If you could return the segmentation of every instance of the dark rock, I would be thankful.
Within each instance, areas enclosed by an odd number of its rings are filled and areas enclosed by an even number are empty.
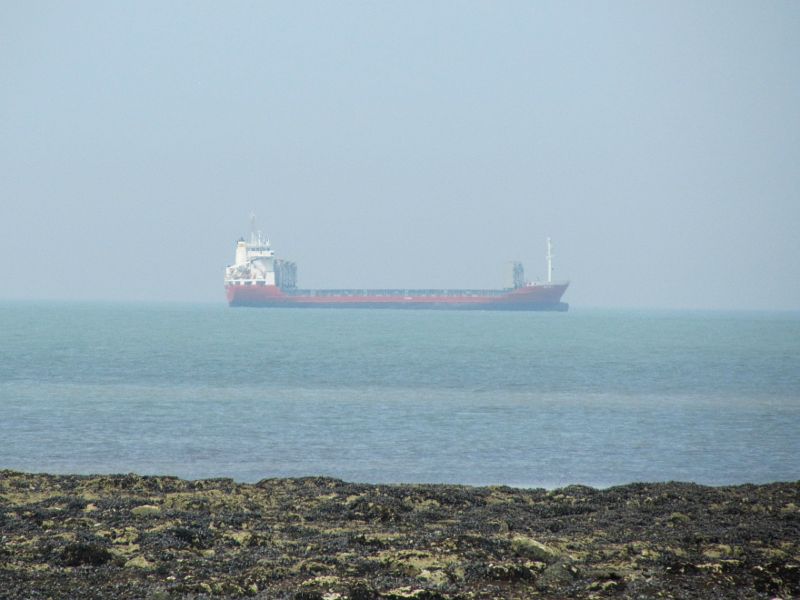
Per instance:
[[[375,600],[379,597],[376,591],[364,582],[357,582],[349,587],[347,594],[350,600]]]
[[[501,581],[515,582],[522,581],[529,581],[535,578],[534,572],[525,565],[513,564],[492,564],[487,567],[486,572],[486,576],[490,579]]]
[[[568,561],[562,560],[548,566],[542,573],[537,581],[540,585],[551,588],[556,587],[563,587],[568,586],[573,583],[578,576],[578,570],[576,566]]]
[[[76,543],[67,545],[62,552],[62,562],[67,566],[79,566],[83,565],[98,566],[102,565],[112,560],[113,556],[106,548],[97,544],[87,543]]]
[[[207,529],[183,527],[178,527],[171,530],[170,533],[178,543],[177,545],[181,545],[199,549],[206,549],[211,547],[212,543],[213,537]]]
[[[304,590],[297,592],[292,596],[293,600],[323,600],[323,594],[317,591],[312,591]]]

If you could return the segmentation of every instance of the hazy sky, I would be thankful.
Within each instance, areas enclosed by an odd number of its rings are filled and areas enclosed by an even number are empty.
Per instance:
[[[249,230],[248,214],[254,210],[279,255],[296,260],[303,287],[502,287],[508,260],[523,259],[529,279],[545,275],[544,238],[554,237],[557,275],[573,282],[564,299],[576,306],[800,309],[800,1],[524,2],[9,2],[0,2],[0,298],[224,301],[222,270],[232,260],[235,240]]]

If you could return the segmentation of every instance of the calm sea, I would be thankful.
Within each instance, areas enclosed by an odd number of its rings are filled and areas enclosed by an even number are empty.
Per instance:
[[[361,482],[444,482],[552,487],[573,483],[605,486],[636,481],[689,480],[710,485],[800,479],[800,313],[651,312],[574,310],[566,314],[470,312],[230,309],[223,305],[0,303],[0,468],[59,473],[159,473],[191,478],[223,476],[247,482],[275,476],[327,475]]]

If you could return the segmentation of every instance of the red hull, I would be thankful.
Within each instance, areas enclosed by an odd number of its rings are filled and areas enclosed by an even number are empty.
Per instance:
[[[343,290],[339,291],[307,290],[288,292],[272,285],[256,285],[230,284],[226,286],[229,306],[344,308],[476,309],[483,310],[545,310],[566,311],[569,305],[560,301],[569,283],[553,283],[549,284],[535,284],[507,291],[430,290],[423,293],[398,290]]]

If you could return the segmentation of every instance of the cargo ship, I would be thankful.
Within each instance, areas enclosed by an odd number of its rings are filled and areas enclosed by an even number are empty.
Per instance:
[[[276,256],[269,241],[261,232],[253,229],[249,242],[241,238],[236,244],[234,265],[226,266],[224,280],[228,304],[233,307],[377,308],[408,309],[428,309],[558,311],[568,311],[568,304],[560,301],[569,284],[569,281],[553,282],[553,257],[551,241],[547,237],[547,280],[543,282],[525,282],[524,269],[520,262],[511,262],[508,274],[508,286],[502,289],[302,289],[297,287],[297,268],[295,263]]]

